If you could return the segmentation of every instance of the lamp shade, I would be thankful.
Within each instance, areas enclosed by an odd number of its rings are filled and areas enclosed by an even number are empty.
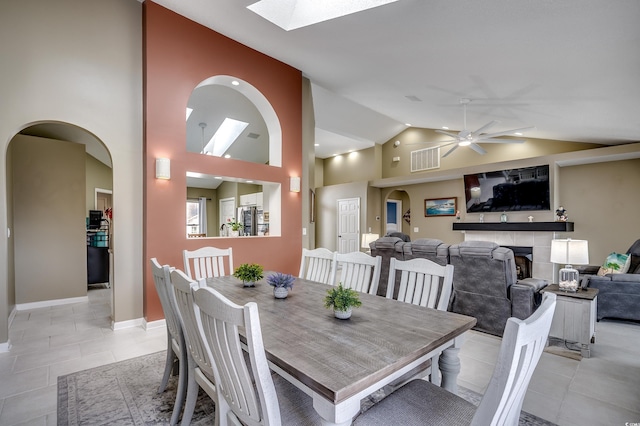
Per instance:
[[[364,248],[369,249],[370,247],[370,243],[377,240],[379,238],[379,234],[369,233],[365,234],[362,234],[362,236],[361,247]]]
[[[573,265],[584,265],[589,263],[588,252],[588,240],[559,239],[555,239],[551,241],[551,250],[550,261],[553,263]]]

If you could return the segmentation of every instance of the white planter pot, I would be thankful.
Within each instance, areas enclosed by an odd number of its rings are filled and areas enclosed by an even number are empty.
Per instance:
[[[352,308],[351,307],[344,311],[334,310],[334,316],[339,319],[347,319],[351,317],[352,312]]]
[[[288,289],[285,287],[274,287],[274,297],[279,299],[283,299],[287,297],[288,295]]]
[[[231,230],[229,232],[229,236],[234,237],[238,237],[239,235],[239,231],[235,231]]]

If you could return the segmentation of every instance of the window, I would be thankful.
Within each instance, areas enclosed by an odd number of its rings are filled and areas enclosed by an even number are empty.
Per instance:
[[[198,200],[187,200],[186,205],[186,216],[187,220],[186,227],[186,231],[187,235],[192,234],[200,234],[199,225],[199,204]]]

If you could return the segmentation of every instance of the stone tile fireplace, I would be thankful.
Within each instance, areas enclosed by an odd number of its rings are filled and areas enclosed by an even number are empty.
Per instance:
[[[555,238],[559,238],[558,233],[573,232],[573,222],[537,222],[533,223],[523,222],[511,222],[506,224],[494,223],[455,223],[452,229],[463,231],[465,241],[491,241],[506,247],[530,247],[532,252],[531,277],[544,279],[552,284],[555,280],[554,264],[550,262],[551,240]]]

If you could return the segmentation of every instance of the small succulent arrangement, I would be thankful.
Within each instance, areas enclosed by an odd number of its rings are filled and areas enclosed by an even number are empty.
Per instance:
[[[263,278],[263,267],[258,264],[242,264],[236,268],[233,275],[238,279],[242,280],[245,287],[254,287],[256,282]]]
[[[353,307],[360,307],[362,304],[359,298],[359,293],[355,290],[343,287],[341,282],[337,287],[327,290],[327,295],[324,300],[324,306],[328,309],[333,308],[335,316],[338,318],[345,319],[351,317],[351,311]]]
[[[288,290],[293,288],[293,284],[296,278],[291,275],[278,272],[268,276],[266,280],[268,284],[275,288],[284,288]]]

